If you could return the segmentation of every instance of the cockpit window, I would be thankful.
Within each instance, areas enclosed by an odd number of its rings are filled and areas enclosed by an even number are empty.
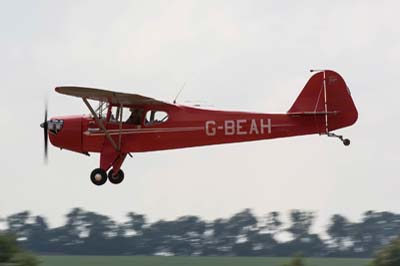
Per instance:
[[[117,106],[113,106],[111,110],[110,118],[110,122],[114,123],[118,123],[122,121],[122,123],[130,124],[135,125],[141,125],[143,120],[143,118],[144,110],[140,108],[121,107]]]
[[[145,117],[145,125],[149,126],[150,125],[160,124],[166,122],[168,119],[168,113],[164,111],[154,110],[148,110]]]
[[[125,122],[125,123],[137,125],[141,125],[142,121],[143,113],[143,109],[131,108],[130,111],[131,113],[129,117]]]

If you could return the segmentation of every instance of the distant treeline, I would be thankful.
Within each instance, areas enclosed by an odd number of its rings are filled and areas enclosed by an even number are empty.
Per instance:
[[[289,221],[284,223],[280,212],[271,212],[263,217],[256,217],[250,209],[246,209],[226,219],[217,219],[213,221],[206,221],[197,216],[184,216],[171,221],[161,220],[150,224],[144,215],[131,212],[127,214],[127,222],[119,223],[107,216],[77,208],[73,208],[66,216],[66,223],[62,226],[50,229],[44,216],[33,216],[27,211],[14,214],[2,219],[7,228],[5,232],[14,234],[21,246],[34,252],[45,254],[102,255],[147,255],[162,254],[166,255],[241,256],[288,256],[300,252],[306,256],[345,257],[371,257],[379,248],[400,236],[400,214],[370,211],[364,213],[360,222],[352,222],[342,215],[337,214],[332,216],[323,238],[319,234],[314,234],[310,231],[316,216],[314,212],[299,210],[292,210],[289,214]]]

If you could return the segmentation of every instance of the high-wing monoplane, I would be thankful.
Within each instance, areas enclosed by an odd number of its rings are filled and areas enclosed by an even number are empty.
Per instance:
[[[81,98],[90,112],[90,115],[67,116],[58,116],[47,120],[47,107],[45,114],[45,120],[40,126],[44,128],[45,146],[45,153],[47,157],[47,142],[48,136],[53,146],[87,155],[91,153],[100,153],[100,166],[92,171],[90,177],[92,182],[96,185],[102,185],[108,180],[115,185],[123,182],[124,174],[121,167],[126,157],[134,153],[219,144],[261,140],[312,134],[326,135],[340,139],[347,147],[351,141],[333,133],[332,131],[354,124],[358,117],[358,113],[344,79],[336,72],[328,70],[322,70],[314,74],[309,80],[287,113],[276,114],[211,110],[166,102],[135,94],[130,94],[91,88],[67,86],[54,88],[56,92]],[[94,108],[89,101],[98,101],[98,107]]]

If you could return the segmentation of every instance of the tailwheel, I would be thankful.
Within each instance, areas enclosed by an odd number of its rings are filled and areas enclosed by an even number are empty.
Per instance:
[[[107,180],[107,175],[106,171],[100,168],[95,168],[91,173],[90,178],[93,184],[97,185],[98,186],[103,185]]]
[[[342,137],[344,136],[340,135],[336,135],[335,133],[329,132],[327,134],[328,137],[334,137],[339,139],[345,146],[349,146],[350,144],[350,140],[346,138],[346,139]]]
[[[349,146],[350,144],[350,140],[348,139],[343,139],[343,143],[345,146]]]
[[[113,174],[113,169],[111,169],[108,173],[108,178],[110,182],[114,184],[118,184],[122,182],[124,179],[124,173],[120,168],[116,174],[114,172]]]

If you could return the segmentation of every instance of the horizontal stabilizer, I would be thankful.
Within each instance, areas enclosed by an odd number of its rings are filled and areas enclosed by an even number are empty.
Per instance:
[[[287,114],[290,116],[310,116],[327,115],[335,115],[339,113],[341,111],[331,111],[325,112],[321,111],[323,112],[288,112]]]

